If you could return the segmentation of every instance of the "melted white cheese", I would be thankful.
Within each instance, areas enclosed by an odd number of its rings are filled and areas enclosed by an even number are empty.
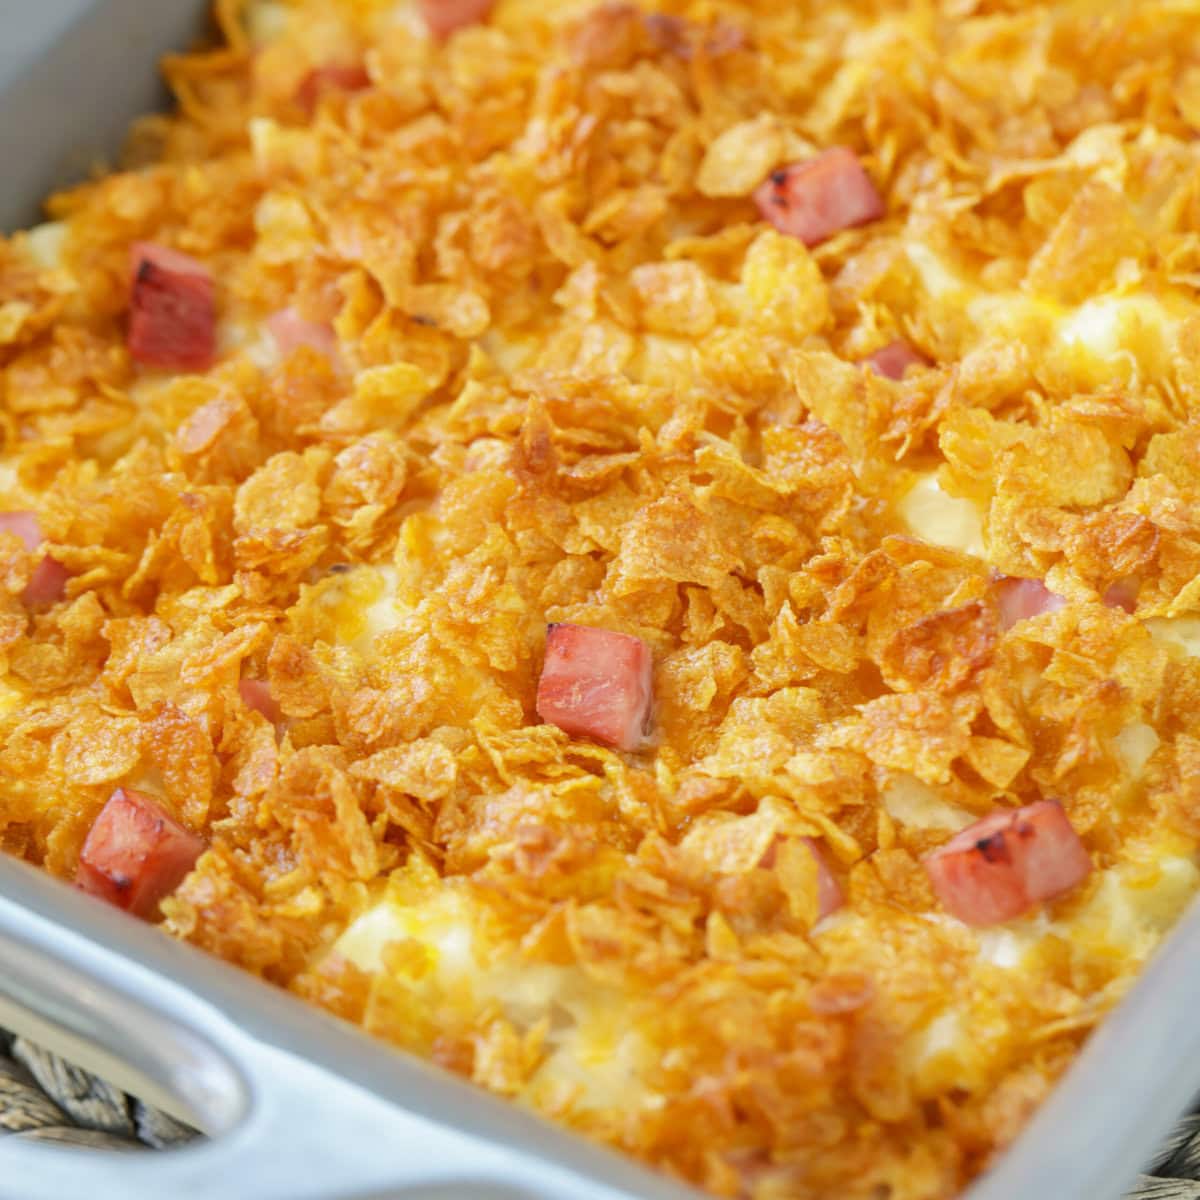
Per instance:
[[[367,910],[349,926],[336,943],[334,950],[365,971],[376,971],[382,969],[384,946],[393,941],[414,937],[434,953],[436,971],[455,979],[469,973],[472,957],[470,932],[449,902],[438,907],[406,908],[384,900]]]
[[[281,359],[276,342],[268,330],[259,325],[227,320],[220,323],[218,329],[218,349],[221,354],[240,352],[263,371],[268,371],[279,365]]]
[[[1091,951],[1138,959],[1145,956],[1159,937],[1168,930],[1195,893],[1200,877],[1200,871],[1189,857],[1165,856],[1152,868],[1128,865],[1105,872],[1089,902],[1069,922],[1055,923],[1064,938]]]
[[[316,616],[322,639],[352,648],[363,656],[369,655],[378,638],[400,626],[406,612],[401,606],[398,585],[399,574],[395,566],[383,564],[376,566],[360,566],[342,575],[330,576],[306,591],[304,600]]]
[[[66,222],[51,222],[32,227],[25,236],[25,246],[30,256],[38,266],[45,270],[56,270],[63,267],[62,253],[67,232]]]
[[[8,494],[20,492],[21,488],[18,475],[14,466],[7,462],[0,462],[0,494]]]
[[[908,259],[916,270],[922,286],[926,293],[933,298],[940,298],[952,296],[964,290],[967,286],[966,282],[935,253],[926,243],[914,240],[909,242],[905,248]]]
[[[394,566],[384,565],[371,568],[379,580],[378,595],[362,612],[363,630],[356,644],[364,649],[372,645],[378,638],[400,626],[403,616],[398,589],[398,572]]]
[[[1179,323],[1160,301],[1150,296],[1109,296],[1090,300],[1057,322],[1057,338],[1059,345],[1069,352],[1081,353],[1095,362],[1110,363],[1122,358],[1151,368],[1162,362],[1177,343]]]
[[[256,46],[262,46],[282,38],[287,32],[290,20],[289,6],[276,0],[256,0],[247,7],[245,14],[245,27],[250,41]]]
[[[918,1070],[942,1055],[954,1053],[960,1046],[966,1034],[962,1018],[956,1011],[944,1011],[913,1035],[908,1050]]]
[[[978,930],[977,937],[980,957],[992,965],[1005,969],[1011,969],[1020,965],[1030,947],[1032,939],[1027,935],[1023,936],[1007,928],[998,928]]]
[[[1177,617],[1175,618],[1154,618],[1146,621],[1145,626],[1154,638],[1167,645],[1179,649],[1187,656],[1200,658],[1200,617]]]
[[[1043,346],[1042,354],[1086,383],[1109,373],[1116,362],[1153,367],[1161,366],[1176,344],[1180,324],[1179,313],[1190,307],[1180,296],[1173,297],[1170,307],[1153,295],[1116,293],[1094,297],[1073,308],[1016,290],[988,290],[967,278],[925,242],[911,239],[904,249],[926,295],[932,300],[957,304],[981,339],[1009,336]],[[1128,264],[1122,264],[1116,275],[1128,285],[1136,282]]]
[[[391,942],[410,939],[422,945],[431,964],[421,984],[427,993],[449,999],[467,1015],[495,1006],[521,1034],[545,1021],[545,1055],[527,1083],[526,1100],[552,1095],[582,1109],[624,1108],[632,1104],[654,1105],[656,1099],[641,1082],[640,1073],[653,1058],[644,1036],[629,1028],[617,992],[595,982],[579,967],[524,963],[510,944],[482,944],[484,923],[467,893],[447,885],[411,907],[385,898],[354,921],[332,948],[363,970],[376,971],[382,968],[384,947]]]
[[[977,508],[971,501],[950,496],[940,486],[934,474],[930,473],[919,478],[898,504],[900,515],[914,535],[929,543],[979,557],[985,557],[985,549],[981,516]]]
[[[1135,722],[1127,726],[1118,733],[1114,739],[1114,746],[1121,761],[1131,779],[1135,781],[1141,779],[1147,762],[1160,743],[1157,733],[1151,726],[1141,722]]]
[[[893,819],[909,827],[923,829],[944,829],[954,831],[964,828],[974,819],[971,813],[941,799],[933,789],[911,775],[901,774],[893,778],[884,790],[881,797],[886,810]]]
[[[975,940],[980,962],[1005,971],[1020,970],[1048,937],[1066,942],[1093,960],[1144,961],[1193,896],[1200,874],[1191,858],[1166,854],[1157,865],[1126,864],[1106,871],[1086,903],[1068,919],[1051,920],[1044,907],[1015,923],[984,929],[971,929],[941,913],[925,918],[934,924],[951,927]],[[915,1087],[920,1094],[931,1094],[947,1086],[971,1086],[978,1073],[986,1068],[994,1017],[986,1010],[952,1007],[940,1010],[907,1037],[903,1051]],[[1003,1029],[995,1029],[996,1038],[1003,1040]]]
[[[1157,937],[1167,930],[1200,884],[1200,871],[1190,857],[1168,854],[1152,867],[1126,863],[1105,871],[1089,900],[1071,916],[1051,921],[1044,907],[1009,925],[973,931],[982,957],[994,965],[1009,968],[1017,967],[1047,934],[1052,934],[1090,953],[1124,956],[1137,959],[1145,955]]]

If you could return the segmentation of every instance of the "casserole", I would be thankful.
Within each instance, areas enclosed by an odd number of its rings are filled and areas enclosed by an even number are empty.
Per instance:
[[[871,215],[872,205],[868,203],[864,203],[863,208],[863,216],[865,217]],[[791,186],[786,179],[779,182],[779,187]],[[773,201],[768,198],[768,203],[774,203]],[[558,628],[562,628],[562,626],[558,626]],[[984,1184],[985,1188],[986,1184]]]

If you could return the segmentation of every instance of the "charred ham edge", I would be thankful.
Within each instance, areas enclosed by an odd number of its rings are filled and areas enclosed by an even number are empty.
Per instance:
[[[181,825],[150,797],[131,789],[117,788],[94,821],[81,851],[75,881],[79,888],[145,920],[156,916],[160,902],[177,888],[206,848],[206,843]]]
[[[605,629],[566,623],[548,624],[544,664],[538,684],[536,707],[538,716],[572,736],[587,737],[622,750],[634,750],[642,743],[649,720],[652,696],[652,655],[649,647],[641,638]]]
[[[163,246],[142,242],[131,248],[132,291],[128,336],[128,347],[133,358],[144,365],[172,370],[202,372],[212,366],[216,356],[216,317],[213,280],[207,268],[189,256]]]
[[[28,607],[43,607],[56,603],[64,597],[66,583],[70,576],[68,569],[49,555],[44,555],[36,566],[28,583],[21,593],[21,600]],[[9,533],[19,538],[32,555],[46,541],[35,513],[25,510],[0,513],[0,532]]]
[[[992,813],[959,832],[944,845],[925,856],[924,866],[939,900],[949,913],[971,926],[987,926],[1012,920],[1044,901],[1055,898],[1079,884],[1093,870],[1090,857],[1060,804],[1052,800],[1042,800],[1022,808]]]
[[[762,216],[782,234],[797,237],[811,248],[840,232],[881,218],[885,213],[884,201],[854,151],[844,147],[832,147],[814,158],[777,169],[754,191],[754,199]]]

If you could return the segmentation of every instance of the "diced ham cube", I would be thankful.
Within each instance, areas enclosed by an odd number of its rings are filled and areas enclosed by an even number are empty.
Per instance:
[[[489,15],[496,0],[418,0],[420,11],[430,33],[435,38],[444,39],[461,28],[484,21]]]
[[[745,47],[746,35],[738,26],[721,22],[706,28],[676,16],[660,13],[649,13],[644,18],[644,25],[652,40],[658,48],[685,61],[692,61],[699,52],[710,58],[717,58]]]
[[[174,820],[152,799],[136,791],[118,787],[98,815],[82,848],[75,881],[80,888],[142,918],[155,916],[160,901],[176,889],[206,847],[206,843]]]
[[[818,873],[818,919],[822,919],[843,906],[844,897],[840,884],[830,868],[819,842],[812,838],[803,838],[816,861]]]
[[[817,879],[818,921],[843,906],[844,897],[840,884],[832,871],[819,841],[811,836],[798,839],[810,852],[817,867]],[[768,869],[774,868],[778,860],[778,850],[783,838],[777,835],[762,856],[759,865]]]
[[[33,608],[52,605],[63,599],[67,582],[70,577],[70,571],[58,561],[48,555],[41,559],[21,595],[22,602],[28,607]]]
[[[150,243],[136,243],[131,250],[132,296],[127,344],[134,359],[148,366],[187,371],[205,371],[213,364],[216,354],[216,312],[212,277],[204,265],[180,252]]]
[[[371,85],[371,79],[365,67],[361,64],[328,64],[309,71],[296,90],[296,102],[310,115],[315,111],[321,96],[327,91],[353,92],[363,90]]]
[[[545,721],[555,724],[571,736],[585,736],[623,750],[633,750],[641,743],[649,715],[652,696],[652,654],[647,644],[636,637],[600,628],[570,624],[548,625],[545,658],[537,693],[537,713]]]
[[[30,553],[35,552],[45,540],[36,515],[32,511],[21,510],[0,513],[0,532],[11,534],[19,538]]]
[[[996,812],[971,825],[924,858],[924,865],[935,891],[947,911],[969,925],[984,926],[1012,920],[1042,901],[1049,900],[1073,888],[1090,873],[1093,863],[1060,804],[1045,799],[1020,809]]]
[[[867,366],[885,378],[897,381],[902,380],[908,367],[915,365],[923,366],[928,365],[927,360],[904,340],[897,339],[871,354],[865,361]]]
[[[331,358],[336,356],[338,347],[335,332],[330,324],[305,320],[293,308],[289,307],[271,315],[266,323],[280,353],[285,357],[301,347],[308,347]]]
[[[1140,583],[1136,578],[1127,577],[1114,582],[1103,594],[1102,601],[1105,606],[1112,608],[1120,608],[1131,615],[1136,611]]]
[[[22,602],[29,607],[41,607],[55,603],[63,598],[70,573],[62,564],[48,555],[40,560],[21,595]],[[0,513],[0,532],[10,533],[20,538],[29,552],[34,553],[45,540],[36,515],[28,510]]]
[[[266,681],[252,678],[243,678],[239,683],[239,694],[244,704],[250,709],[261,714],[272,724],[278,725],[282,719],[282,712],[271,693],[269,685]]]
[[[1057,611],[1066,606],[1066,599],[1048,589],[1041,580],[1001,576],[994,585],[999,608],[1001,627],[1006,631],[1021,621],[1040,615]]]
[[[781,233],[800,238],[808,246],[814,246],[843,230],[882,218],[885,206],[874,184],[854,152],[846,147],[834,147],[815,157],[774,171],[754,192],[754,198],[762,215]]]

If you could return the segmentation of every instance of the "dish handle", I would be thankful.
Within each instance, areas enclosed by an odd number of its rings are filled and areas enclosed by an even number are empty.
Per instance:
[[[0,1138],[0,1200],[56,1200],[85,1191],[89,1200],[211,1200],[215,1195],[256,1200],[371,1200],[417,1196],[429,1200],[697,1200],[695,1193],[569,1135],[448,1075],[380,1045],[294,999],[0,854],[0,1021],[210,1134],[212,1140],[173,1151],[139,1154],[53,1149],[15,1137]]]

